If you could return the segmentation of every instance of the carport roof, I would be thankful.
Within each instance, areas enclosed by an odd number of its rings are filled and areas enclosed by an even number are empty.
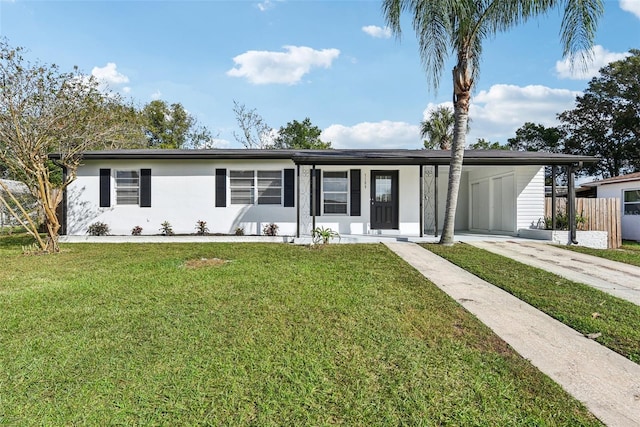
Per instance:
[[[167,149],[134,149],[132,150],[119,150],[87,151],[82,154],[83,160],[131,160],[135,159],[142,160],[214,159],[223,160],[229,159],[244,160],[291,159],[295,164],[317,165],[449,165],[451,152],[447,150],[365,149],[354,150],[346,149],[316,150],[232,149],[175,150]],[[581,156],[542,152],[499,150],[465,150],[464,165],[567,165],[597,162],[597,158],[590,156]],[[53,159],[59,159],[61,155],[55,153],[49,156]]]

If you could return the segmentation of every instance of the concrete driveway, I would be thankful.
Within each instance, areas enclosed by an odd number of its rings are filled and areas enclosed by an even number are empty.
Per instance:
[[[512,259],[531,266],[545,270],[576,282],[583,283],[615,296],[640,305],[640,268],[627,264],[613,261],[564,249],[548,244],[525,241],[511,241],[468,241],[469,244]]]

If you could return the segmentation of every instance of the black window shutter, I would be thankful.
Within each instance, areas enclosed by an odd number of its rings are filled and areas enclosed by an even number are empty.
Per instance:
[[[216,169],[215,172],[216,179],[215,184],[215,207],[226,207],[226,169]]]
[[[313,182],[315,178],[315,191],[314,197],[315,205],[315,215],[317,216],[321,215],[321,179],[322,175],[320,169],[315,169],[315,177],[312,174],[311,181],[310,194],[313,194]],[[310,215],[314,216],[314,205],[311,203]]]
[[[358,169],[351,169],[350,172],[350,216],[361,216],[361,171]]]
[[[140,174],[140,207],[151,207],[151,169],[141,169]]]
[[[100,181],[99,182],[99,207],[110,207],[110,188],[111,174],[110,169],[100,169],[99,172]]]
[[[295,207],[295,169],[284,169],[284,207]]]

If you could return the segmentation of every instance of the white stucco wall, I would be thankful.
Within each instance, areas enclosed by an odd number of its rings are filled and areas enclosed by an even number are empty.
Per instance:
[[[229,170],[279,170],[296,168],[292,161],[283,160],[110,160],[90,161],[79,168],[77,180],[68,187],[67,235],[85,235],[90,224],[100,221],[109,225],[112,235],[129,235],[134,226],[143,227],[142,234],[149,235],[159,234],[162,222],[168,221],[176,234],[190,234],[196,232],[196,220],[206,221],[210,233],[234,234],[236,227],[243,227],[246,234],[260,234],[264,225],[272,222],[279,225],[279,235],[295,235],[298,208],[278,205],[234,205],[230,204]],[[337,215],[316,215],[316,226],[328,227],[342,234],[385,234],[415,236],[420,235],[420,177],[419,166],[318,166],[323,171],[347,171],[358,168],[361,172],[361,216]],[[469,230],[472,215],[471,198],[471,183],[498,177],[506,177],[514,181],[513,187],[517,216],[514,220],[518,228],[528,227],[544,215],[544,170],[538,167],[471,167],[464,170],[462,175],[455,226],[456,230]],[[398,230],[372,230],[370,219],[371,174],[372,170],[397,170],[399,195]],[[115,170],[151,169],[151,207],[145,208],[134,205],[117,205],[115,189]],[[309,166],[302,166],[300,186],[301,201],[297,200],[298,189],[296,188],[296,206],[300,205],[301,234],[310,233]],[[447,192],[448,167],[440,167],[438,181],[438,229],[443,226]],[[111,169],[111,207],[99,208],[99,172],[101,168]],[[227,207],[215,207],[215,169],[227,169]],[[510,211],[499,205],[502,213]],[[516,229],[507,231],[515,233]]]
[[[291,161],[254,161],[250,162],[201,160],[141,161],[106,160],[89,162],[78,169],[78,179],[68,188],[67,234],[76,235],[86,234],[88,225],[98,221],[108,224],[113,235],[129,235],[134,226],[141,226],[144,234],[158,234],[162,223],[167,220],[172,226],[175,233],[195,233],[197,220],[206,221],[210,233],[234,233],[237,227],[244,227],[246,234],[261,234],[263,225],[273,222],[279,225],[279,235],[294,235],[296,226],[296,208],[270,205],[230,205],[230,192],[227,184],[227,207],[215,207],[215,168],[243,170],[279,170],[295,167]],[[151,207],[145,208],[134,205],[116,205],[114,174],[116,170],[137,170],[142,168],[151,168]],[[111,207],[99,208],[99,168],[111,168]]]
[[[624,190],[640,190],[640,181],[633,182],[627,182],[619,183],[603,184],[597,187],[597,198],[619,198],[621,201],[621,221],[622,239],[640,241],[640,215],[624,215]]]

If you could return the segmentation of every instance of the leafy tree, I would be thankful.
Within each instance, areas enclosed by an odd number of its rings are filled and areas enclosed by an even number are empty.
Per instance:
[[[535,124],[531,122],[527,122],[516,131],[516,137],[508,139],[508,145],[510,149],[518,151],[534,151],[563,152],[563,132],[556,127],[546,127],[541,124]]]
[[[426,138],[424,141],[424,148],[429,149],[434,149],[438,148],[443,150],[447,150],[451,149],[451,144],[453,137],[453,131],[455,122],[453,110],[446,106],[440,106],[429,113],[428,119],[421,122],[421,137]]]
[[[502,145],[498,142],[491,142],[486,140],[482,138],[478,138],[476,143],[473,144],[468,148],[476,150],[508,150],[510,149],[508,145]]]
[[[321,131],[317,126],[312,125],[310,118],[306,117],[301,123],[296,120],[292,122],[288,122],[286,126],[280,128],[274,142],[273,148],[280,149],[331,149],[331,142],[325,142],[320,139]]]
[[[600,70],[599,74],[590,81],[584,94],[576,98],[576,106],[573,110],[565,111],[558,116],[562,123],[560,128],[567,135],[564,142],[566,151],[597,156],[600,160],[597,164],[585,166],[585,172],[590,175],[601,175],[605,178],[640,170],[640,50],[630,50],[631,56],[611,63]]]
[[[246,148],[251,149],[260,149],[271,148],[273,144],[273,129],[267,125],[263,118],[257,113],[256,109],[248,110],[244,104],[241,104],[234,100],[234,106],[233,110],[236,116],[236,119],[242,132],[241,134],[233,133],[235,139]]]
[[[432,0],[426,1],[404,0],[383,0],[383,14],[388,25],[398,37],[401,33],[400,19],[404,11],[411,14],[413,26],[418,38],[419,50],[430,83],[436,88],[447,58],[452,51],[456,57],[453,71],[454,135],[452,144],[445,217],[440,243],[453,245],[455,216],[463,162],[470,98],[479,74],[483,42],[497,33],[506,31],[515,26],[561,5],[565,6],[561,32],[563,55],[574,59],[579,52],[583,58],[588,55],[593,44],[598,19],[603,13],[602,0],[563,1],[547,0]]]
[[[0,201],[36,240],[37,244],[43,252],[59,252],[58,235],[60,225],[55,211],[62,199],[63,191],[76,177],[77,169],[81,161],[81,153],[86,150],[121,147],[140,143],[142,137],[133,108],[125,105],[116,94],[106,94],[99,89],[98,83],[94,78],[83,75],[76,69],[72,72],[61,72],[58,66],[30,62],[23,58],[23,48],[11,48],[5,40],[0,40],[0,160],[8,170],[13,179],[22,180],[36,200],[38,210],[44,219],[47,238],[40,237],[37,221],[0,180],[0,186],[4,191],[0,196]],[[55,167],[49,160],[50,153],[57,153],[53,156]]]
[[[546,127],[541,124],[535,124],[531,122],[527,122],[516,131],[516,137],[508,139],[508,147],[513,150],[520,151],[537,151],[560,153],[568,153],[564,145],[564,132],[560,129],[556,127]],[[561,168],[556,170],[556,182],[562,184],[566,184],[567,180],[566,168]],[[547,185],[551,185],[552,179],[552,168],[548,166],[545,169],[545,181]]]
[[[205,127],[198,125],[197,120],[187,112],[180,103],[174,103],[170,105],[166,102],[161,100],[154,100],[144,106],[140,113],[145,134],[147,138],[149,147],[154,148],[176,149],[189,148],[198,148],[204,145],[208,145],[212,138],[210,131]]]

